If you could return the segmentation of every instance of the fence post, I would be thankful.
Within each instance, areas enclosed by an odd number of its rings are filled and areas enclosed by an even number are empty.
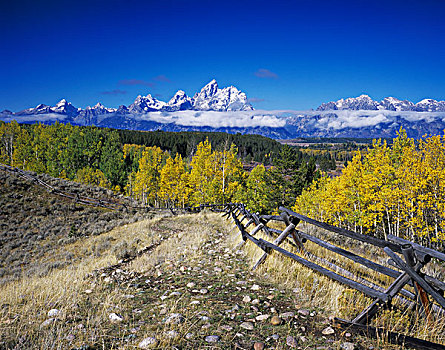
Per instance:
[[[273,243],[275,245],[279,246],[286,238],[295,227],[295,225],[293,224],[288,225],[286,228],[280,235]],[[268,256],[267,252],[266,254],[265,252],[253,267],[252,270],[254,270],[261,264],[265,261]]]

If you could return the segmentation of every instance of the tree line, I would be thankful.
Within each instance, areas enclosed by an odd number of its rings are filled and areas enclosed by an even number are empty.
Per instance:
[[[281,205],[291,206],[303,189],[319,176],[314,159],[295,149],[258,136],[248,135],[244,141],[243,136],[220,133],[192,133],[186,142],[186,133],[170,133],[158,132],[150,133],[155,141],[147,145],[143,143],[146,132],[122,132],[117,130],[92,127],[81,127],[58,123],[51,125],[36,124],[23,126],[14,121],[9,123],[0,123],[0,162],[27,170],[76,181],[105,187],[132,197],[150,206],[184,207],[208,203],[221,203],[233,201],[243,201],[252,211],[269,212]],[[266,165],[257,162],[251,171],[245,171],[243,164],[252,159],[250,152],[254,155],[257,149],[266,161]],[[207,137],[192,147],[198,138],[210,134],[215,138],[216,148]],[[190,149],[181,149],[180,145],[188,142]],[[164,141],[166,145],[158,146],[152,143]],[[139,141],[136,135],[143,135]],[[239,147],[244,149],[244,157]],[[255,140],[261,141],[255,146]]]
[[[375,140],[366,152],[358,151],[339,177],[335,178],[322,177],[313,182],[297,199],[294,209],[307,215],[343,227],[384,238],[389,234],[398,236],[430,246],[441,246],[445,238],[445,136],[431,136],[416,140],[407,137],[406,132],[401,129],[391,145],[381,140]]]

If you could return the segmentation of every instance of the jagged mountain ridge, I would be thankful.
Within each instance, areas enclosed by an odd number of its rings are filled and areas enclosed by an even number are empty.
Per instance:
[[[379,102],[374,100],[367,95],[361,95],[360,97],[341,99],[335,102],[333,101],[321,104],[317,109],[317,111],[342,110],[378,110],[401,111],[433,112],[445,112],[445,101],[437,101],[433,99],[424,99],[415,104],[412,102],[406,100],[402,100],[392,97],[388,97]]]
[[[300,137],[395,137],[402,126],[410,137],[418,138],[426,134],[442,134],[445,127],[445,102],[431,99],[425,99],[417,103],[388,97],[379,102],[373,100],[367,95],[325,103],[315,110],[301,111],[256,111],[248,104],[246,95],[234,87],[220,89],[215,81],[213,80],[191,98],[181,89],[167,102],[160,101],[151,95],[137,97],[129,107],[123,105],[118,108],[106,108],[100,103],[84,109],[76,108],[63,99],[54,107],[41,104],[36,107],[15,113],[6,110],[0,113],[0,120],[7,121],[16,120],[21,123],[32,123],[39,122],[50,124],[57,121],[82,126],[94,125],[100,127],[153,131],[157,130],[170,131],[213,131],[248,134],[258,134],[277,139],[286,139]]]
[[[167,102],[161,101],[149,94],[145,96],[139,95],[132,104],[127,107],[122,105],[117,109],[104,107],[101,103],[97,103],[94,107],[89,106],[84,109],[76,108],[69,102],[64,99],[60,101],[53,107],[42,104],[40,104],[34,108],[29,108],[16,113],[7,113],[19,116],[45,114],[54,113],[68,116],[79,121],[83,118],[89,120],[93,117],[119,112],[122,113],[134,113],[139,114],[162,111],[170,112],[186,110],[207,111],[241,111],[254,110],[248,101],[245,93],[232,86],[220,89],[214,79],[197,92],[192,99],[182,90],[177,91],[173,97]],[[10,111],[4,111],[3,114]]]

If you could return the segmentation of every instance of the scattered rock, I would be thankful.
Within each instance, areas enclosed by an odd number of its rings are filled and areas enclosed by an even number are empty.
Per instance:
[[[57,321],[57,319],[55,318],[50,318],[41,323],[40,327],[43,328],[47,327],[51,325]]]
[[[254,305],[259,304],[260,300],[259,302],[259,299],[254,299],[254,301],[253,299],[251,303]]]
[[[243,302],[247,303],[251,302],[251,297],[247,295],[243,297]]]
[[[286,344],[290,347],[294,348],[298,346],[298,342],[296,338],[292,336],[287,336],[286,340]]]
[[[195,287],[195,283],[193,282],[189,282],[186,286],[188,287],[186,288],[191,288]]]
[[[179,332],[178,332],[175,330],[172,330],[168,331],[164,332],[164,333],[167,338],[174,339],[179,337]]]
[[[94,290],[88,289],[84,291],[86,294],[91,294],[93,291]]]
[[[220,326],[220,329],[225,331],[229,331],[233,330],[233,327],[228,325],[224,325]]]
[[[281,318],[278,316],[273,316],[270,321],[271,324],[275,326],[278,325],[282,324],[281,323]]]
[[[335,331],[332,327],[328,326],[330,327],[325,328],[322,332],[323,335],[331,335],[335,333]]]
[[[192,333],[187,333],[185,336],[186,339],[189,340],[193,338],[194,334]]]
[[[252,290],[256,291],[260,289],[260,286],[256,284],[254,284],[253,286],[252,284],[251,290]]]
[[[205,341],[209,343],[215,343],[219,342],[220,338],[219,336],[215,335],[210,335],[205,337]]]
[[[254,344],[254,350],[263,350],[265,348],[265,344],[262,342],[257,342],[255,343]]]
[[[310,311],[307,309],[300,309],[298,310],[298,314],[299,314],[303,316],[308,316],[310,315]]]
[[[348,332],[346,334],[345,332],[345,337],[349,338],[350,336],[351,338],[352,334]]]
[[[340,345],[340,348],[344,350],[354,350],[356,348],[354,343],[349,342],[345,342]]]
[[[123,317],[115,313],[111,313],[109,316],[109,320],[114,323],[122,322],[123,321]]]
[[[307,340],[308,339],[304,336],[300,336],[299,338],[302,343],[305,343]]]
[[[201,288],[199,292],[202,294],[207,294],[208,293],[208,289],[203,288],[202,290]]]
[[[277,334],[273,334],[271,337],[272,339],[277,340],[278,340],[280,336]]]
[[[179,324],[184,322],[185,320],[185,319],[181,314],[177,313],[172,313],[174,314],[171,314],[167,317],[165,318],[163,322],[166,324]]]
[[[52,318],[57,317],[60,313],[61,312],[57,309],[51,309],[50,311],[49,309],[47,316],[48,314],[48,317]]]
[[[266,320],[271,316],[267,314],[264,314],[262,315],[257,316],[254,318],[258,321],[262,321]]]
[[[252,322],[242,322],[240,326],[240,327],[245,329],[248,330],[253,330],[254,328],[254,326]]]
[[[138,344],[138,348],[145,349],[153,348],[153,347],[157,346],[158,342],[158,341],[156,338],[152,337],[148,337],[144,339]]]
[[[286,312],[281,314],[278,316],[282,319],[287,320],[289,318],[293,318],[295,316],[294,312]]]

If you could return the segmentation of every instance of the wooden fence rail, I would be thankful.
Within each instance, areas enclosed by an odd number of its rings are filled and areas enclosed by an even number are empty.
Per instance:
[[[346,323],[353,329],[361,330],[369,326],[369,334],[376,334],[376,329],[371,327],[370,323],[381,308],[393,308],[392,300],[398,300],[404,307],[417,310],[430,323],[434,318],[441,321],[445,320],[445,283],[423,272],[422,269],[434,258],[445,262],[445,254],[406,240],[391,235],[385,240],[337,227],[305,216],[283,207],[279,207],[280,215],[260,215],[249,211],[243,204],[232,203],[225,206],[223,215],[230,219],[238,229],[243,239],[241,245],[248,241],[252,242],[265,252],[254,265],[253,270],[263,263],[272,252],[277,252],[316,272],[356,290],[374,299],[372,303],[362,311],[351,321],[342,320],[336,324],[344,328]],[[296,227],[301,221],[344,237],[371,245],[379,249],[388,256],[388,264],[396,269],[385,266],[302,231]],[[308,250],[305,246],[307,240],[327,250],[386,277],[395,279],[389,286],[384,287],[340,266],[336,263],[318,256]],[[410,346],[424,349],[426,343],[434,349],[445,349],[443,345],[430,343],[423,340],[392,333],[387,337],[390,342],[400,343],[400,339],[409,339]],[[267,226],[273,220],[285,225],[285,229],[281,230]],[[285,249],[280,246],[284,241],[296,248],[297,254]],[[272,242],[254,236],[261,231],[271,238]],[[256,226],[248,232],[247,227],[253,224]],[[412,291],[406,289],[408,285]]]

